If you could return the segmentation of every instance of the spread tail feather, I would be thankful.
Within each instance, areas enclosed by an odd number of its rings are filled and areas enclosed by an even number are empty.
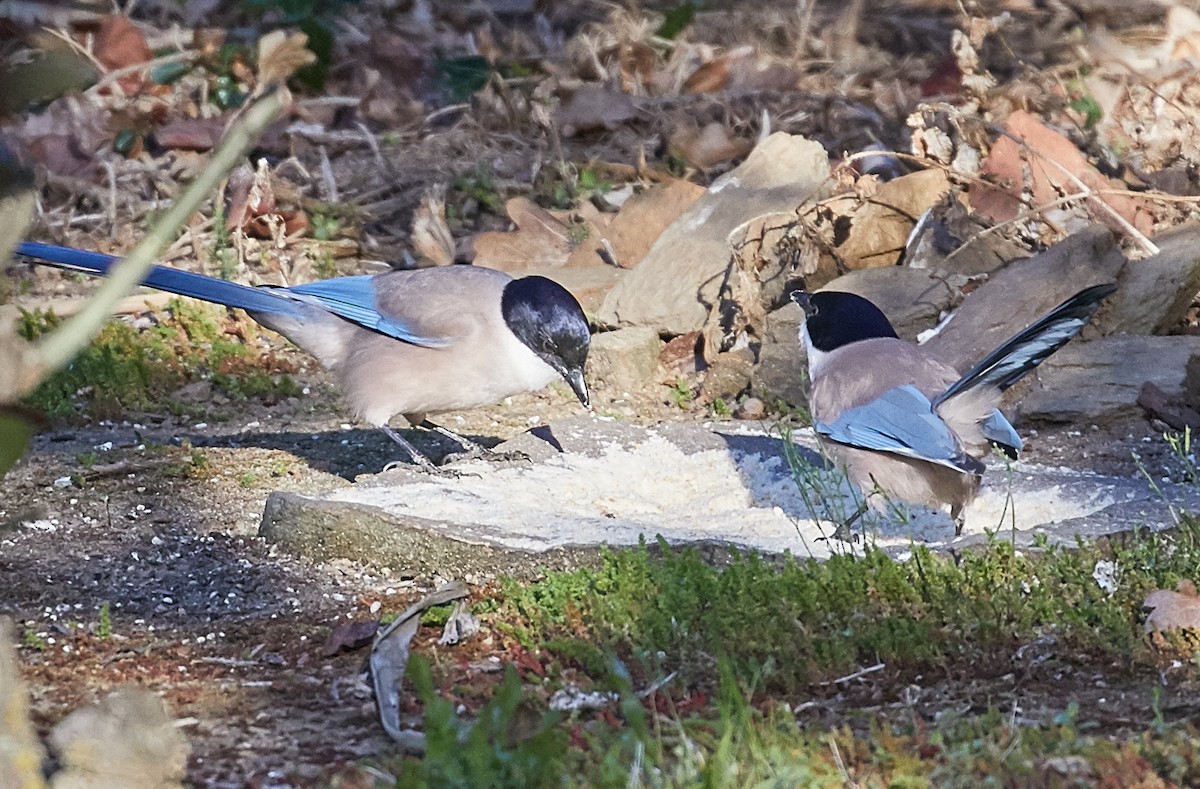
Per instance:
[[[1075,336],[1091,318],[1102,300],[1118,288],[1112,283],[1093,286],[1079,292],[1010,339],[994,351],[952,385],[934,401],[935,408],[940,404],[974,389],[985,387],[1003,391],[1014,384]]]

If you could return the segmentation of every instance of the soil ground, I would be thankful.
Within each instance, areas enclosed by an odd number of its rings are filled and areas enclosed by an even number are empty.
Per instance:
[[[350,425],[328,381],[318,372],[303,381],[311,394],[270,406],[246,402],[229,421],[204,423],[145,417],[145,422],[63,428],[39,436],[28,458],[0,484],[0,521],[9,527],[0,542],[6,612],[27,635],[22,653],[37,723],[44,732],[66,713],[127,682],[159,691],[184,723],[191,749],[187,777],[195,787],[320,786],[346,764],[386,756],[394,747],[380,729],[364,673],[364,650],[328,656],[323,652],[332,627],[405,609],[445,578],[407,577],[401,568],[378,571],[345,561],[317,564],[278,553],[256,536],[264,500],[270,491],[324,489],[382,469],[396,454],[383,433]],[[947,670],[939,676],[889,676],[885,670],[790,701],[802,719],[823,726],[866,723],[873,715],[933,717],[998,708],[1038,721],[1068,698],[1080,704],[1079,717],[1112,734],[1146,727],[1153,719],[1150,700],[1160,677],[1131,675],[1125,666],[1051,654],[1049,660]],[[1130,453],[1138,450],[1148,468],[1179,472],[1161,441],[1143,442],[1155,431],[1146,423],[1111,431],[1043,429],[1028,443],[1031,460],[1056,463],[1088,453],[1087,466],[1111,473],[1138,473]],[[448,417],[444,423],[489,443],[579,409],[567,396],[550,390],[490,409]],[[455,647],[438,647],[435,627],[419,634],[420,649],[435,659],[486,672],[488,658],[506,660],[505,648],[487,635]],[[637,419],[700,419],[673,406],[641,404]],[[1169,695],[1161,706],[1168,719],[1197,712]],[[109,605],[112,636],[98,637],[100,608]],[[416,436],[432,455],[452,447]],[[187,442],[207,461],[196,469]],[[79,458],[94,453],[98,459],[88,467]]]

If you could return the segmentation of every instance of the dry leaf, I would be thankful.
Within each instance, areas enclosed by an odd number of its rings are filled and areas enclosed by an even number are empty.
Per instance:
[[[1178,586],[1178,591],[1164,590],[1156,590],[1149,593],[1144,602],[1143,607],[1149,609],[1144,628],[1147,634],[1156,631],[1200,630],[1200,597],[1193,582],[1184,579]]]
[[[997,139],[984,163],[983,174],[994,186],[973,184],[970,191],[970,200],[973,209],[996,223],[1013,220],[1022,209],[1021,195],[1028,190],[1032,195],[1034,208],[1049,206],[1061,196],[1081,193],[1085,190],[1109,190],[1123,188],[1123,184],[1111,181],[1088,163],[1082,153],[1063,135],[1048,128],[1028,112],[1019,109],[1010,116],[1006,126],[1007,133]],[[1083,211],[1117,232],[1124,233],[1126,228],[1096,201],[1101,201],[1143,233],[1149,233],[1153,218],[1142,201],[1129,196],[1107,194],[1079,202]],[[1026,183],[1024,173],[1030,172],[1030,183]]]
[[[849,231],[844,242],[836,246],[838,254],[850,269],[895,265],[918,218],[950,191],[950,185],[945,173],[938,168],[912,173],[879,185],[867,200],[861,200],[856,196],[847,195],[825,202],[838,215],[849,218]],[[852,200],[855,207],[851,209],[847,202]]]
[[[713,121],[700,129],[685,126],[677,127],[669,139],[669,146],[691,164],[702,170],[710,169],[715,166],[745,156],[753,147],[753,141],[735,137],[725,125]]]
[[[524,197],[515,197],[506,202],[506,210],[517,229],[511,232],[483,232],[473,239],[474,264],[504,271],[512,271],[536,268],[558,268],[565,264],[571,251],[570,229],[551,214]]]
[[[262,37],[258,43],[258,81],[260,88],[285,82],[301,68],[316,62],[316,55],[307,47],[308,39],[304,33],[300,32],[289,33],[284,30],[275,30]]]
[[[94,50],[97,59],[110,71],[149,61],[155,56],[146,41],[144,34],[124,16],[110,16],[103,20],[96,35]],[[118,80],[123,91],[127,94],[135,93],[145,85],[145,75],[141,73],[132,73]]]
[[[438,266],[452,264],[455,256],[455,243],[446,219],[444,202],[445,190],[444,186],[435,186],[427,191],[414,213],[410,235],[410,241],[419,259]]]

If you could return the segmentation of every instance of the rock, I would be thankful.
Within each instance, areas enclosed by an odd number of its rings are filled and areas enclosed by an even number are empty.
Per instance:
[[[756,364],[751,376],[751,391],[753,395],[769,403],[782,401],[791,407],[807,407],[808,399],[807,390],[806,355],[798,340],[799,328],[803,318],[803,310],[790,300],[786,305],[769,313],[766,326],[766,334],[760,347]]]
[[[823,558],[842,548],[821,538],[831,530],[824,521],[848,516],[858,505],[837,475],[802,493],[784,454],[782,439],[747,421],[712,426],[667,422],[648,428],[617,420],[583,417],[542,426],[498,447],[502,451],[524,451],[533,461],[505,466],[479,459],[455,465],[461,476],[432,476],[406,470],[377,475],[321,496],[275,493],[269,498],[260,534],[281,548],[321,561],[343,557],[398,573],[443,574],[484,579],[503,573],[528,579],[548,570],[598,564],[605,547],[636,545],[642,538],[653,545],[658,534],[671,545],[697,545],[715,560],[727,559],[729,545],[742,546],[777,555],[789,550],[797,556]],[[1156,528],[1173,523],[1168,504],[1191,507],[1200,502],[1200,491],[1189,485],[1160,484],[1161,495],[1142,479],[1110,477],[1021,463],[1018,474],[1006,475],[997,461],[985,475],[984,488],[966,515],[966,534],[980,536],[1015,517],[1017,532],[1036,531],[1068,545],[1076,532],[1100,528],[1116,532],[1136,524]],[[872,513],[863,516],[876,546],[893,553],[911,552],[913,540],[949,540],[954,532],[949,516],[916,508],[905,522],[889,522]],[[812,431],[797,429],[793,437],[802,461],[821,466]],[[1055,523],[1071,522],[1059,532]]]
[[[555,281],[574,295],[588,315],[594,315],[609,292],[627,272],[622,269],[604,264],[596,264],[587,266],[550,268],[528,268],[509,272],[515,277],[534,275],[544,276]]]
[[[706,372],[701,387],[698,400],[702,405],[708,405],[719,399],[730,403],[749,386],[755,365],[753,353],[746,349],[739,349],[718,354]]]
[[[1184,402],[1190,409],[1200,411],[1200,356],[1192,356],[1186,365]]]
[[[12,646],[16,642],[13,633],[12,620],[7,617],[0,617],[0,786],[15,789],[40,789],[44,786],[41,768],[45,754],[29,717],[28,694],[19,672],[16,654]]]
[[[1160,249],[1159,254],[1137,261],[1130,261],[1123,267],[1117,280],[1120,289],[1108,299],[1103,313],[1097,316],[1096,324],[1102,334],[1164,334],[1179,326],[1200,287],[1200,222],[1192,222],[1173,229],[1153,239]]]
[[[597,228],[598,232],[579,243],[567,259],[567,267],[603,264],[612,264],[624,269],[636,267],[643,259],[663,232],[706,192],[703,186],[678,178],[663,186],[652,187],[631,196],[606,226]],[[615,260],[608,260],[609,248]]]
[[[669,385],[674,385],[679,379],[692,380],[707,367],[702,357],[701,332],[695,331],[674,338],[666,342],[660,354],[660,382]]]
[[[54,789],[173,789],[181,786],[188,751],[186,742],[174,723],[162,699],[156,693],[136,688],[126,688],[111,693],[98,704],[76,710],[56,725],[49,737],[63,769],[54,775],[51,785]]]
[[[658,383],[659,355],[664,344],[655,330],[644,327],[632,327],[614,331],[597,333],[593,336],[588,358],[587,379],[592,384],[598,383],[611,390],[632,394],[643,394]]]
[[[926,348],[960,370],[967,370],[994,349],[1075,293],[1091,285],[1114,281],[1125,261],[1108,229],[1094,224],[1035,256],[1014,262],[994,274],[986,283],[968,295],[942,330],[924,344]]]
[[[792,211],[826,184],[829,157],[818,142],[778,132],[756,147],[742,164],[719,179],[661,235],[642,261],[608,294],[598,314],[599,322],[614,326],[649,325],[664,334],[678,335],[702,328],[718,295],[730,260],[729,235],[735,228],[763,214]]]
[[[944,312],[952,306],[955,294],[945,282],[930,271],[903,267],[890,266],[885,268],[869,268],[851,272],[824,285],[820,290],[834,290],[854,293],[870,300],[885,314],[901,338],[914,342],[918,334],[937,325]]]
[[[742,402],[735,411],[733,415],[735,419],[748,420],[760,420],[765,418],[767,412],[766,405],[762,400],[756,397],[749,397]]]
[[[1183,398],[1185,385],[1185,371],[1190,359],[1200,353],[1200,337],[1176,336],[1166,337],[1119,335],[1086,341],[1073,341],[1050,357],[1038,368],[1036,381],[1020,399],[1016,410],[1022,418],[1039,421],[1091,424],[1141,417],[1143,412],[1136,403],[1144,382],[1150,381],[1168,398]]]

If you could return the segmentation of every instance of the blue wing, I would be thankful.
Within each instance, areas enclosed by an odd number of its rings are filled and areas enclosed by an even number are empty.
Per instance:
[[[427,347],[443,347],[451,343],[450,339],[423,336],[415,332],[405,322],[378,312],[374,276],[362,275],[328,279],[286,288],[272,289],[277,292],[285,293],[298,300],[315,305],[361,326],[406,342]]]
[[[979,462],[965,453],[945,422],[934,413],[931,401],[912,385],[904,385],[889,390],[865,405],[845,410],[831,425],[818,421],[813,424],[817,432],[835,442],[865,449],[890,453],[943,465],[965,472],[977,473],[982,469]]]

